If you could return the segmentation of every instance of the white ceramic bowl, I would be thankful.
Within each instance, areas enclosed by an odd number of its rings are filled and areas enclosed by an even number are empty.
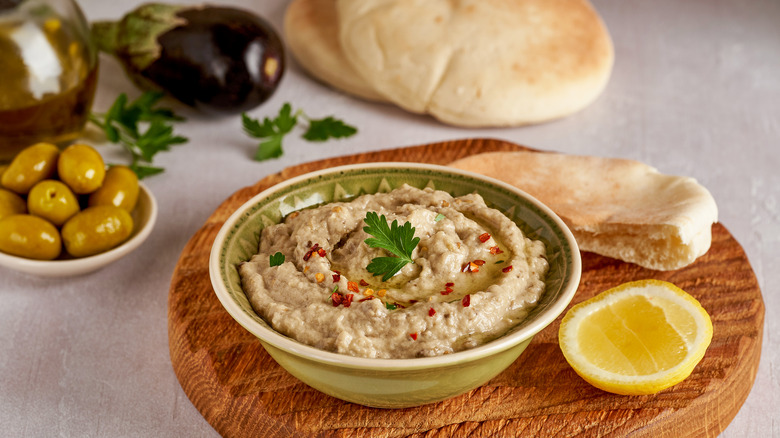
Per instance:
[[[139,192],[137,204],[132,214],[134,229],[130,237],[122,244],[108,251],[95,255],[81,258],[61,259],[46,261],[29,259],[10,255],[0,252],[0,265],[15,270],[43,277],[66,277],[82,275],[95,271],[123,257],[141,245],[151,233],[157,218],[157,203],[152,193],[143,183],[139,183]]]
[[[238,208],[226,221],[215,238],[210,257],[209,268],[212,285],[223,306],[236,321],[257,337],[271,356],[290,373],[314,388],[341,399],[369,406],[395,408],[421,405],[456,396],[483,384],[513,363],[536,334],[556,319],[570,302],[578,286],[581,272],[580,254],[573,236],[561,219],[540,202],[516,188],[497,180],[476,174],[442,166],[406,163],[373,163],[338,167],[299,176],[261,192]],[[503,336],[476,348],[436,357],[401,359],[378,359],[355,357],[325,351],[306,345],[277,332],[255,313],[242,289],[237,266],[258,251],[259,232],[265,224],[276,223],[293,211],[361,194],[389,190],[404,183],[420,188],[430,186],[459,196],[476,191],[494,208],[498,208],[517,223],[527,236],[545,241],[550,268],[545,281],[547,289],[527,318]]]

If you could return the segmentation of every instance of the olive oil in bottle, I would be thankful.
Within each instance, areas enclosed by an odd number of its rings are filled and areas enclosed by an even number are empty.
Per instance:
[[[86,21],[75,3],[70,0],[26,0],[0,10],[0,162],[8,161],[23,148],[40,141],[63,144],[75,139],[80,135],[89,114],[97,80],[97,57],[89,39]]]

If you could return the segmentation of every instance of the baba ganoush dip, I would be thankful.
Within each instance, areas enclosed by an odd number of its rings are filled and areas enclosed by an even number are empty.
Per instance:
[[[523,320],[545,290],[544,280],[548,267],[543,243],[527,238],[513,221],[497,210],[487,207],[481,196],[474,194],[454,198],[447,192],[403,186],[390,192],[360,196],[349,202],[337,202],[292,213],[281,223],[262,229],[258,254],[239,266],[243,289],[256,312],[280,333],[322,350],[368,358],[409,358],[441,355],[475,347],[502,335]],[[413,260],[387,281],[365,269],[374,258],[392,256],[386,249],[371,247],[364,242],[373,236],[364,231],[367,212],[375,212],[386,217],[387,222],[410,223],[419,242],[410,255]],[[284,254],[284,261],[280,264],[271,262],[271,255]]]

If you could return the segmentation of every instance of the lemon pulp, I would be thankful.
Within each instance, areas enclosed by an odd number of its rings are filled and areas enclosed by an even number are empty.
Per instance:
[[[703,356],[712,338],[712,325],[708,314],[693,297],[670,283],[657,280],[644,280],[623,284],[575,306],[564,316],[559,333],[559,341],[565,357],[579,375],[595,386],[608,391],[623,394],[650,394],[677,384],[688,376]]]

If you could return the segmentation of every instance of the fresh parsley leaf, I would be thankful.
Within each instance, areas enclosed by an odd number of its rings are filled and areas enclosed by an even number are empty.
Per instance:
[[[396,310],[397,306],[388,302],[385,303],[386,309],[391,310]]]
[[[188,140],[182,136],[173,136],[173,127],[159,120],[155,120],[150,123],[149,129],[142,134],[137,138],[136,144],[138,152],[145,161],[151,162],[156,154],[161,151],[168,151],[171,145],[184,143]]]
[[[290,103],[285,103],[281,109],[279,115],[274,120],[274,124],[279,130],[280,134],[285,134],[291,131],[293,127],[297,124],[297,114],[292,116],[292,109]]]
[[[415,228],[411,226],[411,223],[407,222],[400,227],[396,219],[389,226],[385,215],[380,216],[375,212],[367,212],[364,222],[368,225],[363,230],[374,237],[364,240],[371,247],[376,247],[385,249],[398,257],[408,258],[410,262],[412,261],[410,257],[413,249],[418,244],[420,239],[414,237]]]
[[[309,125],[302,137],[309,141],[324,141],[330,138],[344,138],[355,134],[358,130],[331,116],[321,119],[310,119],[300,110],[293,113],[290,103],[285,103],[276,117],[272,119],[265,117],[262,122],[249,116],[242,112],[242,124],[244,132],[249,136],[261,140],[254,155],[254,160],[259,161],[280,157],[283,153],[282,139],[292,131],[302,118],[307,120]]]
[[[114,127],[111,121],[119,119],[124,108],[127,102],[127,97],[124,93],[120,94],[104,116],[104,121],[90,117],[90,120],[102,127],[108,140],[114,143],[119,142],[120,134],[118,129]]]
[[[282,138],[291,130],[295,123],[295,118],[291,114],[291,107],[286,103],[281,110],[279,116],[272,120],[266,117],[261,124],[257,119],[250,118],[246,113],[242,113],[242,124],[245,132],[252,137],[262,139],[254,155],[254,159],[258,161],[262,161],[267,159],[280,157],[283,153],[282,146]]]
[[[389,279],[404,267],[409,261],[405,259],[397,257],[377,257],[372,259],[367,267],[367,271],[375,275],[383,275],[382,281],[386,281]]]
[[[156,120],[161,121],[167,121],[176,122],[185,121],[185,119],[177,115],[171,110],[167,108],[154,108],[158,101],[164,97],[164,93],[158,92],[148,92],[143,94],[130,105],[129,110],[135,112],[139,121],[146,121],[151,122]]]
[[[276,134],[274,130],[273,122],[269,119],[265,117],[264,123],[260,124],[258,120],[250,118],[246,113],[242,113],[242,124],[245,132],[251,137],[260,138],[272,136]]]
[[[283,264],[285,260],[285,255],[280,252],[276,252],[276,253],[270,256],[270,267],[274,267]]]
[[[135,172],[139,179],[142,179],[146,177],[155,175],[163,172],[164,168],[143,165],[136,163],[129,165],[129,168]]]
[[[315,120],[310,120],[309,128],[303,136],[303,138],[309,141],[316,141],[320,142],[325,141],[331,138],[341,138],[348,137],[355,134],[358,130],[354,127],[346,124],[342,121],[329,116],[323,119]]]
[[[287,103],[283,105],[278,116],[272,120],[266,117],[262,124],[257,120],[251,118],[244,113],[242,115],[242,122],[244,130],[251,137],[262,139],[255,153],[254,158],[257,162],[272,158],[277,158],[281,156],[283,152],[282,145],[282,140],[285,135],[290,132],[297,122],[297,116],[292,115],[292,110],[290,105]]]
[[[253,158],[257,161],[263,161],[267,159],[280,157],[283,153],[281,139],[282,141],[282,136],[272,136],[261,142],[258,147]]]
[[[150,166],[154,156],[159,152],[169,150],[171,145],[186,143],[188,139],[181,136],[174,135],[172,123],[186,120],[176,115],[171,109],[155,107],[164,94],[159,92],[146,92],[128,105],[128,99],[125,93],[120,94],[105,114],[91,113],[88,120],[100,127],[104,132],[108,141],[119,144],[131,155],[131,162],[129,167],[134,170],[140,179],[162,172],[164,168]],[[142,131],[141,125],[146,126],[146,130]]]
[[[412,252],[421,239],[414,236],[415,229],[408,221],[400,227],[396,219],[389,226],[385,215],[380,216],[375,212],[367,212],[364,222],[368,225],[362,229],[373,237],[364,240],[369,247],[385,249],[396,257],[379,257],[372,259],[366,269],[374,275],[383,275],[382,281],[387,281],[408,263],[415,263],[411,257]]]

